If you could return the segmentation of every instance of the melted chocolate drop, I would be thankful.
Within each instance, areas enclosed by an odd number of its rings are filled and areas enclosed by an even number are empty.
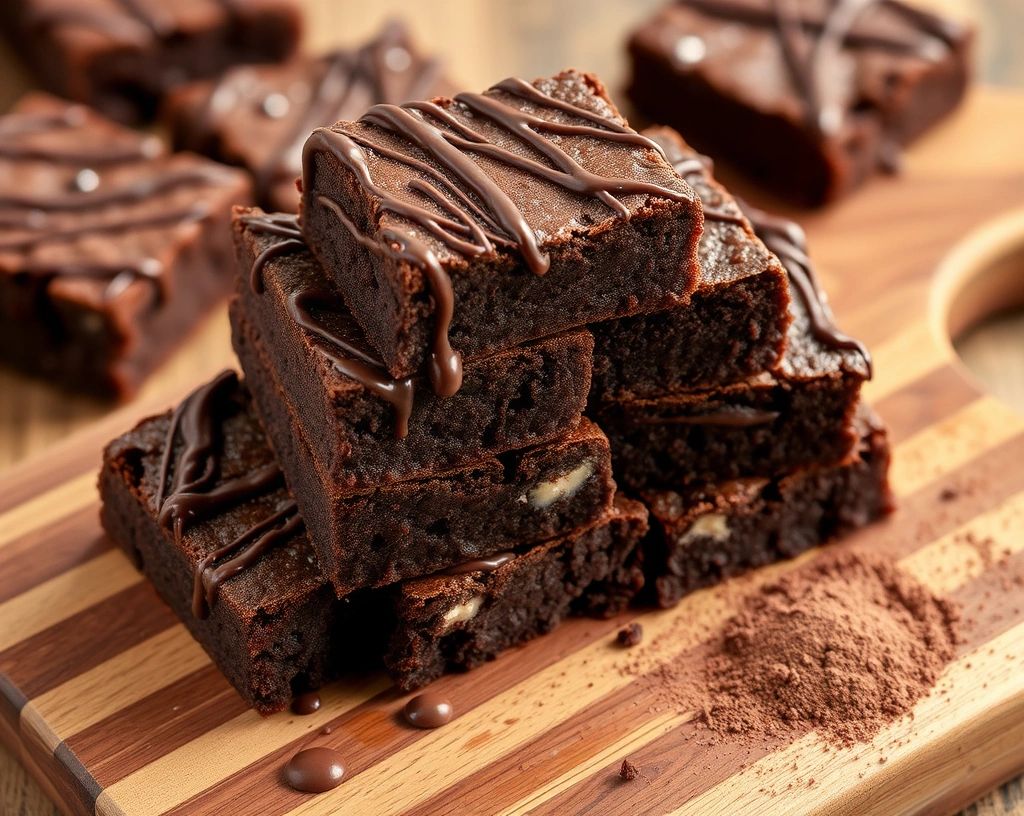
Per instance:
[[[291,711],[297,715],[302,716],[307,716],[313,714],[321,708],[322,702],[318,692],[313,691],[303,694],[294,698],[291,705]]]
[[[515,203],[471,156],[483,156],[577,194],[598,199],[621,218],[629,218],[629,210],[615,195],[648,194],[675,201],[690,201],[689,194],[649,182],[605,176],[587,170],[546,134],[558,136],[586,136],[662,152],[658,145],[616,121],[552,97],[519,79],[508,79],[492,88],[542,107],[569,113],[586,124],[555,123],[507,104],[495,95],[462,93],[455,97],[455,103],[476,119],[486,119],[533,148],[548,164],[537,161],[494,143],[433,101],[401,105],[375,105],[360,119],[411,144],[447,173],[440,173],[427,163],[389,148],[367,130],[348,134],[324,127],[313,132],[303,149],[303,189],[313,191],[316,155],[328,152],[375,200],[377,209],[394,213],[468,259],[495,253],[495,243],[517,247],[531,271],[543,275],[551,263]],[[434,251],[412,229],[396,226],[373,237],[364,234],[333,199],[317,194],[315,202],[331,210],[358,243],[373,253],[406,259],[424,271],[435,301],[435,327],[429,373],[436,393],[443,397],[453,395],[461,385],[461,357],[450,347],[448,332],[454,308],[451,280]],[[375,184],[366,159],[366,149],[408,166],[430,179],[417,178],[410,182],[407,189],[429,200],[450,218],[406,198],[401,198]]]
[[[491,572],[519,557],[513,552],[503,552],[485,558],[475,559],[458,564],[442,571],[444,575],[456,576],[476,572]]]
[[[289,760],[284,771],[286,781],[294,789],[305,792],[318,793],[329,791],[341,784],[346,770],[342,755],[333,749],[322,747],[314,747],[300,751]]]
[[[436,728],[444,725],[451,721],[454,715],[453,709],[449,700],[438,693],[427,692],[416,696],[409,700],[404,709],[404,716],[408,723],[419,728]]]

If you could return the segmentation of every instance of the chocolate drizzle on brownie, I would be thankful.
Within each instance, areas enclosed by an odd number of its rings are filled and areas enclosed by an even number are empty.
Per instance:
[[[502,552],[491,556],[463,562],[443,570],[442,575],[455,576],[476,572],[491,572],[519,557],[513,552]]]
[[[316,202],[331,209],[360,245],[375,253],[395,255],[425,270],[436,305],[435,328],[429,377],[438,396],[452,396],[461,385],[461,359],[447,340],[453,305],[451,282],[436,253],[416,233],[427,234],[467,260],[496,253],[495,246],[516,247],[533,273],[545,274],[551,261],[515,203],[472,156],[484,157],[579,195],[596,198],[621,218],[629,218],[629,210],[615,195],[646,194],[677,201],[690,201],[689,195],[657,184],[626,178],[606,177],[585,169],[550,136],[584,136],[662,152],[656,144],[613,119],[550,96],[520,79],[507,79],[485,94],[461,93],[453,101],[471,119],[488,120],[546,159],[546,164],[497,144],[435,102],[372,106],[359,120],[406,142],[440,168],[385,145],[369,128],[344,132],[328,128],[317,129],[306,142],[303,153],[304,188],[312,191],[316,155],[329,152],[375,200],[378,211],[389,211],[411,224],[382,230],[375,236],[365,235],[333,199],[318,194]],[[409,196],[400,197],[374,183],[367,159],[367,151],[410,167],[422,175],[408,183]],[[532,106],[567,113],[584,123],[553,122],[501,100],[496,91]],[[417,203],[416,197],[434,206]]]
[[[778,258],[787,272],[790,280],[807,308],[813,336],[819,341],[836,349],[857,351],[865,361],[869,380],[873,373],[872,357],[864,344],[840,331],[834,322],[828,308],[813,265],[806,252],[806,237],[802,228],[794,221],[769,214],[741,201],[737,200],[757,235]]]
[[[855,350],[863,357],[868,369],[868,378],[872,375],[872,358],[865,345],[841,332],[835,324],[827,306],[812,263],[807,254],[806,237],[801,227],[794,221],[766,213],[737,198],[736,204],[742,214],[734,221],[734,214],[709,208],[704,209],[705,219],[726,221],[742,226],[747,220],[760,240],[778,257],[788,275],[790,281],[805,304],[811,323],[812,334],[818,341],[838,350]],[[680,176],[709,175],[712,167],[711,160],[701,155],[684,154],[672,141],[662,145],[669,161]],[[659,422],[671,421],[675,422],[688,421],[684,417],[670,420],[651,420]],[[775,415],[762,421],[774,421]]]
[[[726,427],[745,428],[769,424],[778,419],[780,413],[773,411],[766,411],[744,406],[726,406],[716,411],[700,414],[665,417],[652,417],[639,420],[643,424],[678,424],[711,425]]]
[[[225,371],[189,395],[177,408],[171,418],[160,466],[156,503],[159,524],[180,539],[187,523],[213,517],[232,507],[258,497],[283,484],[283,476],[277,464],[272,462],[245,475],[216,484],[220,468],[220,449],[219,418],[229,409],[228,404],[238,389],[237,375],[232,371]],[[194,571],[193,612],[198,619],[205,619],[215,601],[220,584],[254,563],[269,547],[297,531],[302,523],[296,504],[290,498],[272,515],[245,531],[228,544],[213,551],[198,563]],[[173,467],[174,475],[170,478],[176,439],[180,433],[184,446]]]
[[[329,311],[336,296],[320,289],[301,289],[288,295],[286,304],[290,315],[299,326],[337,349],[342,354],[337,354],[321,346],[320,350],[342,374],[358,382],[370,391],[395,408],[395,436],[404,439],[408,434],[408,422],[413,408],[415,391],[412,378],[394,379],[387,371],[380,360],[364,349],[350,342],[329,327],[315,315],[315,311]],[[276,214],[268,215],[244,215],[243,220],[247,228],[257,233],[269,234],[281,237],[282,241],[271,244],[256,257],[250,275],[250,285],[255,293],[260,294],[264,291],[263,272],[266,262],[287,252],[306,248],[295,215]]]
[[[953,24],[935,15],[906,5],[898,0],[834,0],[824,3],[824,15],[807,15],[798,0],[678,0],[676,1],[706,14],[773,29],[777,35],[784,59],[794,85],[804,104],[809,127],[820,136],[832,135],[842,126],[842,112],[838,103],[829,93],[825,83],[826,67],[847,46],[875,48],[909,54],[925,60],[935,60],[935,47],[948,48],[961,34]],[[875,5],[882,5],[896,12],[925,35],[921,38],[886,37],[875,33],[859,34],[853,30],[861,16]]]

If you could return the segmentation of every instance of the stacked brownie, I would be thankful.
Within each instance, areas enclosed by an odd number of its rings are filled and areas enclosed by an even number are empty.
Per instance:
[[[643,499],[652,512],[652,533],[644,547],[645,568],[660,605],[673,605],[683,594],[749,568],[794,555],[878,517],[892,507],[886,480],[889,454],[885,431],[859,398],[861,385],[871,372],[870,356],[861,344],[838,331],[807,254],[799,226],[738,203],[712,177],[709,163],[669,128],[653,128],[643,132],[662,146],[675,169],[696,189],[704,204],[705,226],[699,249],[701,272],[689,301],[667,310],[594,324],[595,372],[587,411],[610,439],[618,485]]]
[[[739,206],[712,178],[706,162],[669,129],[633,132],[593,76],[570,71],[532,83],[509,79],[480,94],[371,108],[361,119],[314,130],[302,152],[302,197],[298,216],[238,207],[233,226],[239,272],[230,311],[233,341],[246,381],[229,372],[197,390],[174,411],[147,420],[108,446],[101,476],[104,527],[146,573],[248,701],[264,714],[283,708],[291,697],[381,658],[400,689],[417,688],[449,669],[471,667],[551,628],[569,613],[609,615],[623,610],[647,584],[662,605],[735,572],[799,552],[871,520],[888,508],[886,432],[859,402],[859,387],[871,370],[864,348],[835,329],[796,228]]]

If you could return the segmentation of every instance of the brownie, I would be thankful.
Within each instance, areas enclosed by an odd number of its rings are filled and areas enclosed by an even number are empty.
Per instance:
[[[466,362],[464,387],[452,398],[438,398],[422,376],[392,380],[348,312],[337,286],[299,240],[276,234],[295,222],[255,212],[240,214],[234,225],[241,273],[231,311],[234,342],[272,444],[279,453],[288,447],[293,415],[320,473],[316,476],[336,494],[421,477],[475,463],[502,452],[548,442],[575,427],[585,403],[590,381],[592,338],[587,330],[574,330]]]
[[[111,539],[130,556],[247,703],[265,715],[286,707],[293,696],[318,687],[347,671],[365,666],[382,647],[386,635],[374,627],[379,599],[367,592],[337,601],[330,583],[321,572],[315,551],[302,529],[301,519],[235,376],[229,371],[190,396],[179,410],[145,420],[106,447],[100,478],[103,524]],[[196,571],[205,577],[204,589],[209,589],[213,570],[239,566],[239,571],[221,581],[211,604],[195,596]],[[217,550],[225,550],[221,558],[207,562]]]
[[[0,361],[68,388],[108,399],[126,399],[192,329],[204,313],[230,291],[233,265],[230,229],[231,205],[250,199],[250,184],[244,173],[190,154],[168,155],[157,138],[123,128],[84,108],[40,94],[23,97],[14,110],[0,120]]]
[[[352,312],[393,376],[402,377],[427,369],[438,394],[449,395],[459,388],[459,354],[468,359],[591,322],[665,307],[690,294],[697,274],[696,247],[703,223],[699,200],[651,141],[630,129],[595,76],[570,71],[531,84],[510,78],[485,92],[399,106],[374,106],[356,122],[316,130],[304,145],[301,226],[309,244],[339,285]]]
[[[841,197],[875,172],[898,170],[901,149],[951,112],[962,99],[969,78],[973,33],[970,29],[898,0],[853,4],[820,0],[796,0],[785,4],[771,0],[673,0],[635,30],[628,44],[633,76],[627,93],[639,110],[653,120],[677,128],[694,147],[736,165],[776,194],[806,206],[817,206]]]
[[[297,212],[299,199],[296,181],[301,173],[302,144],[314,128],[356,118],[372,105],[380,103],[398,104],[417,99],[454,93],[454,86],[444,75],[438,60],[425,56],[416,48],[402,23],[391,22],[372,40],[358,48],[342,49],[318,56],[304,56],[279,64],[235,66],[216,80],[192,83],[170,93],[160,115],[172,131],[175,148],[200,152],[220,161],[248,169],[254,180],[257,202],[270,211]]]
[[[776,479],[744,479],[690,487],[681,491],[644,491],[641,496],[650,509],[652,531],[643,544],[647,578],[661,607],[674,606],[685,594],[753,568],[790,558],[869,523],[894,509],[887,479],[890,451],[885,429],[867,408],[861,408],[853,423],[859,438],[855,457],[836,467],[807,469]]]
[[[482,558],[589,526],[608,509],[615,491],[607,439],[597,426],[583,418],[573,430],[544,445],[484,457],[470,465],[424,477],[356,491],[341,490],[319,466],[293,413],[285,406],[281,432],[271,433],[276,454],[319,554],[323,572],[330,578],[339,597],[364,586],[379,586],[432,573],[458,563]],[[280,391],[268,363],[258,364],[272,387]],[[246,361],[252,356],[240,351]]]
[[[699,244],[700,273],[689,301],[669,309],[590,324],[595,340],[594,363],[590,404],[608,400],[649,398],[681,390],[738,382],[774,367],[783,352],[790,319],[788,285],[784,268],[756,235],[731,195],[714,180],[708,161],[691,149],[674,130],[658,126],[642,132],[662,147],[670,163],[701,197],[705,213],[704,231]]]
[[[302,31],[298,6],[291,0],[39,0],[5,0],[0,5],[0,30],[29,66],[38,82],[46,89],[78,102],[85,103],[129,125],[152,117],[163,94],[187,81],[215,77],[234,64],[280,61],[295,52]]]
[[[394,681],[404,692],[424,686],[446,671],[472,669],[511,647],[554,629],[591,585],[601,581],[627,561],[647,529],[647,509],[637,502],[619,498],[611,511],[595,525],[588,529],[535,546],[491,570],[479,570],[460,576],[439,575],[404,582],[397,593],[396,614],[400,622],[383,658]]]
[[[646,488],[675,488],[693,482],[715,482],[744,477],[770,477],[802,467],[838,464],[849,456],[857,438],[850,424],[858,402],[861,385],[868,375],[866,359],[857,351],[835,349],[816,339],[811,332],[811,318],[800,297],[793,297],[790,306],[793,315],[785,354],[775,371],[762,373],[741,383],[672,394],[652,399],[604,402],[592,416],[606,433],[611,445],[615,478],[621,487],[631,490]]]

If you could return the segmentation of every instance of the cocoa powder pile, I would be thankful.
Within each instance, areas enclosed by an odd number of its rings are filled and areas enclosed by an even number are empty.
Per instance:
[[[706,725],[713,731],[767,737],[782,730],[814,728],[827,739],[845,745],[868,740],[886,725],[907,713],[936,682],[945,664],[955,655],[957,614],[956,606],[939,598],[888,560],[867,552],[833,552],[756,593],[726,626],[720,639],[712,645],[698,705]]]

